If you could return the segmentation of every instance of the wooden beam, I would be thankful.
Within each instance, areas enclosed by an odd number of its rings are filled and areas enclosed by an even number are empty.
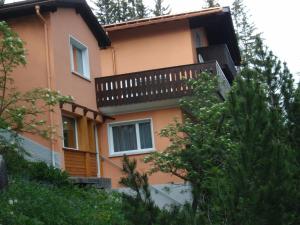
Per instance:
[[[77,107],[78,108],[79,108],[83,110],[83,116],[86,116],[88,112],[89,112],[93,113],[93,117],[95,121],[98,115],[99,116],[103,118],[103,122],[104,121],[107,119],[115,120],[114,119],[114,118],[104,114],[99,111],[94,110],[78,104],[73,102],[60,102],[59,105],[61,109],[63,109],[63,105],[66,104],[67,104],[71,105],[72,109],[73,114],[74,113]]]

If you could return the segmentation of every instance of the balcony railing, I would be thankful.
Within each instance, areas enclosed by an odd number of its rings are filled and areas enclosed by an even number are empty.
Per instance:
[[[200,54],[204,60],[204,62],[206,61],[217,60],[219,64],[224,71],[229,80],[233,80],[237,72],[232,58],[229,50],[226,44],[221,44],[219,45],[214,45],[206,47],[202,47],[197,49],[197,54]]]
[[[145,71],[119,75],[97,78],[95,79],[96,89],[97,106],[100,107],[113,106],[154,101],[163,100],[174,98],[180,98],[184,96],[191,95],[192,91],[191,87],[187,84],[187,80],[194,78],[202,72],[206,71],[219,76],[219,91],[225,98],[226,92],[231,88],[221,69],[216,61],[212,61],[204,63],[179,66],[167,68]]]

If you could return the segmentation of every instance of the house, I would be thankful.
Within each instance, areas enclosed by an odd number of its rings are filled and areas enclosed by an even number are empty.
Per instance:
[[[177,100],[192,93],[185,82],[185,78],[191,78],[202,71],[210,71],[217,75],[220,80],[220,95],[224,97],[237,73],[236,68],[240,63],[240,55],[229,8],[216,7],[199,11],[132,21],[116,24],[101,26],[84,0],[30,0],[0,6],[0,20],[6,20],[26,43],[28,64],[14,71],[17,88],[22,91],[29,90],[36,87],[42,87],[60,91],[63,95],[72,95],[76,102],[58,105],[54,112],[44,115],[50,125],[57,127],[58,134],[53,140],[46,140],[35,135],[23,134],[24,139],[33,155],[65,170],[75,177],[102,177],[111,179],[113,187],[119,187],[118,182],[121,176],[122,156],[126,154],[138,160],[138,170],[147,171],[149,166],[141,161],[146,155],[155,151],[163,151],[169,144],[168,140],[159,136],[159,131],[175,119],[182,120],[182,113]],[[183,183],[180,179],[167,174],[157,173],[149,177],[150,184],[161,185],[169,183]]]

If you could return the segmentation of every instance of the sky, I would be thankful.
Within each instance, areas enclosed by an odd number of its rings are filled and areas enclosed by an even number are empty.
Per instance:
[[[266,43],[269,47],[282,61],[286,61],[291,71],[294,75],[296,80],[300,82],[300,42],[300,25],[299,27],[300,19],[300,15],[299,11],[300,5],[300,0],[243,0],[248,9],[251,16],[251,19],[255,24],[259,32],[262,32]],[[172,10],[172,13],[178,13],[182,12],[200,10],[204,4],[204,0],[164,0],[165,4],[169,4]],[[220,6],[231,6],[233,0],[219,0]],[[154,0],[143,0],[147,5],[151,6],[154,4]],[[17,0],[8,0],[5,2],[12,2]],[[92,2],[92,0],[88,0],[88,2]]]

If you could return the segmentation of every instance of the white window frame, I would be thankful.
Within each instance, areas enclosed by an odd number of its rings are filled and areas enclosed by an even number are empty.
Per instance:
[[[154,137],[153,122],[152,118],[144,118],[142,119],[132,120],[116,122],[108,123],[107,126],[108,138],[109,152],[109,156],[112,157],[127,155],[131,155],[144,154],[149,153],[155,151],[155,144]],[[135,124],[137,143],[137,147],[139,147],[135,150],[131,150],[119,152],[114,152],[113,134],[112,129],[113,127],[123,125],[128,125],[130,124]],[[143,122],[150,122],[151,131],[152,143],[152,148],[145,149],[141,149],[140,136],[139,128],[138,124]]]
[[[69,38],[70,56],[71,68],[71,72],[85,79],[90,80],[90,73],[89,60],[89,56],[88,47],[74,37],[70,35]],[[74,69],[74,63],[73,58],[74,60],[73,53],[73,46],[74,46],[79,49],[82,50],[83,66],[83,74],[80,73]]]
[[[68,149],[75,150],[79,150],[78,137],[78,129],[77,122],[77,118],[72,116],[66,115],[62,115],[62,130],[63,144],[63,148]],[[64,124],[63,117],[65,117],[69,118],[74,119],[75,123],[75,135],[76,141],[75,145],[76,143],[76,148],[74,148],[66,147],[64,141],[64,135],[63,131],[64,127],[63,129]]]

